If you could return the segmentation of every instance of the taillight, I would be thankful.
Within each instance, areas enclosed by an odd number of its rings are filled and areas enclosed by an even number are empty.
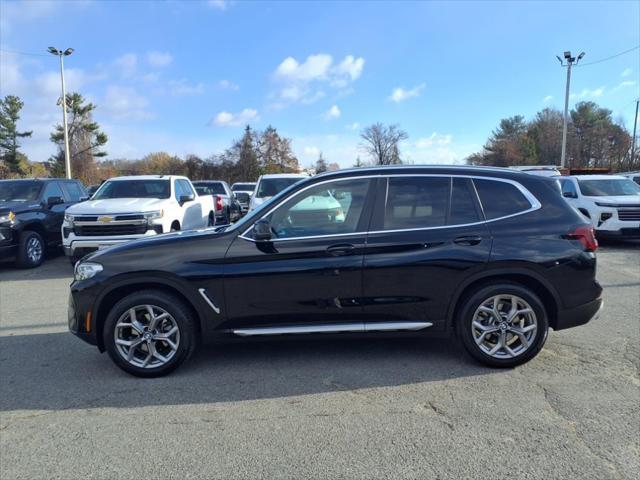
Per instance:
[[[566,238],[577,240],[584,246],[586,250],[592,252],[596,251],[598,247],[598,243],[595,234],[593,226],[589,225],[585,225],[576,228],[575,230],[567,234]]]
[[[221,197],[216,195],[215,200],[215,209],[218,211],[223,209],[223,202]]]

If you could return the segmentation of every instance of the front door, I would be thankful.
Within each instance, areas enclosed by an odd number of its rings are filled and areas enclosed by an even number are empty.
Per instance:
[[[469,276],[471,271],[483,269],[490,254],[491,240],[470,179],[441,176],[391,176],[385,186],[385,195],[378,195],[368,239],[363,272],[364,312],[369,322],[383,321],[396,322],[417,321],[433,323],[431,331],[443,328],[452,294],[463,279]]]
[[[356,322],[362,322],[360,299],[362,295],[362,267],[367,225],[370,218],[370,178],[328,181],[308,187],[295,194],[288,200],[269,210],[262,218],[270,223],[273,238],[268,241],[256,241],[252,227],[234,240],[226,255],[224,269],[224,286],[229,328],[245,327],[302,326]]]

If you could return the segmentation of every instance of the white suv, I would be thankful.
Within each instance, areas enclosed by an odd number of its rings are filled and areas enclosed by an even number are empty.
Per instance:
[[[295,183],[309,177],[305,174],[267,174],[261,176],[259,178],[254,191],[251,197],[249,205],[249,211],[253,210],[271,198]]]
[[[563,195],[567,201],[591,221],[596,231],[599,236],[631,237],[640,237],[640,187],[630,179],[622,176],[604,175],[578,175],[559,178]]]

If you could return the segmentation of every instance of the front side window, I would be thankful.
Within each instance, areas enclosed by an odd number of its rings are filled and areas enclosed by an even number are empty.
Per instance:
[[[297,195],[276,209],[269,217],[273,233],[276,238],[290,238],[353,233],[359,231],[359,225],[370,183],[369,179],[354,179],[326,183],[312,187]]]
[[[387,199],[385,208],[383,229],[387,230],[438,227],[446,225],[451,182],[450,177],[391,177],[388,181]]]
[[[507,216],[523,212],[532,208],[532,205],[522,192],[514,185],[504,181],[474,178],[473,180],[481,202],[486,219],[490,220]]]
[[[75,182],[62,182],[62,187],[66,194],[68,201],[73,202],[78,202],[81,198],[86,196],[86,195],[82,188]]]
[[[165,199],[170,197],[170,180],[112,180],[104,183],[94,195],[92,199],[97,200],[121,198],[150,198]]]
[[[586,196],[617,196],[636,195],[640,194],[640,187],[631,180],[629,179],[604,179],[584,180],[580,179],[578,182],[582,194]]]
[[[575,185],[571,180],[567,179],[563,179],[561,180],[562,194],[565,196],[573,197],[577,197],[577,191]]]
[[[181,185],[182,195],[188,196],[192,195],[195,196],[195,193],[192,188],[188,181],[184,180],[179,180],[178,179],[177,184]]]
[[[46,185],[45,190],[42,197],[45,202],[52,197],[58,197],[64,200],[64,196],[62,191],[60,187],[57,182],[47,182]]]

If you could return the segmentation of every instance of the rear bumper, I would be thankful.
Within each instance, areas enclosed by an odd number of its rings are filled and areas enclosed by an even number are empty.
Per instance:
[[[603,299],[600,297],[592,301],[570,309],[565,309],[560,311],[555,325],[555,330],[561,330],[578,326],[583,325],[594,319],[598,319],[603,303]]]

